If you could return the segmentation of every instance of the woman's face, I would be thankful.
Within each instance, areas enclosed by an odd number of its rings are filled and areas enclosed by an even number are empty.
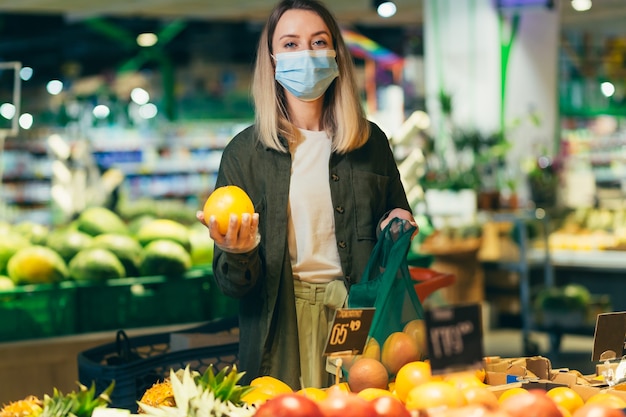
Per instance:
[[[331,35],[328,28],[321,17],[312,11],[296,9],[292,9],[284,12],[277,24],[273,35],[272,44],[273,54],[306,50],[333,49],[333,45]]]

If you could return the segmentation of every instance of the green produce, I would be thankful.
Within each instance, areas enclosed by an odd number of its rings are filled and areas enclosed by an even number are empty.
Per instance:
[[[591,300],[591,294],[587,288],[578,284],[569,284],[562,287],[554,287],[546,288],[540,291],[535,301],[535,307],[540,310],[557,311],[585,311],[588,307]]]
[[[173,220],[160,218],[162,219],[156,219],[143,225],[137,233],[137,238],[140,244],[145,247],[150,243],[156,240],[161,240],[165,239],[170,240],[179,244],[188,252],[191,250],[189,231],[187,227]]]
[[[7,267],[8,276],[17,284],[34,284],[58,282],[67,279],[68,275],[68,270],[67,265],[59,253],[48,247],[39,245],[33,245],[18,250],[9,260]]]
[[[114,212],[104,207],[89,207],[82,212],[77,219],[77,226],[79,230],[92,236],[94,236],[105,233],[110,233],[129,234],[128,227],[121,217]]]
[[[136,236],[142,226],[156,219],[156,217],[152,215],[145,214],[134,218],[128,222],[128,227],[130,235]]]
[[[7,265],[9,260],[15,253],[21,249],[26,247],[31,246],[31,242],[26,238],[18,234],[11,231],[7,231],[6,234],[3,234],[0,240],[0,274],[3,274],[7,272]]]
[[[117,256],[122,263],[126,272],[126,276],[137,276],[139,273],[139,268],[141,263],[143,248],[136,239],[128,235],[109,233],[105,233],[92,238],[91,247],[107,249]]]
[[[214,242],[210,236],[207,228],[198,222],[198,226],[192,226],[189,231],[189,235],[191,248],[190,252],[192,261],[192,265],[196,266],[205,265],[211,265],[213,260]]]
[[[80,251],[73,257],[69,264],[69,273],[70,277],[78,281],[98,281],[122,278],[126,276],[126,272],[122,263],[114,253],[109,250],[101,248],[88,248]]]
[[[39,245],[45,245],[47,237],[49,233],[49,228],[44,225],[30,221],[25,221],[17,224],[13,227],[13,231],[23,236],[29,240],[32,244]]]
[[[53,231],[48,235],[47,246],[59,253],[64,260],[68,262],[81,250],[90,246],[94,238],[88,234],[72,228],[67,228],[65,229],[58,229]]]
[[[15,284],[12,279],[7,276],[1,275],[0,276],[0,292],[5,291],[10,291],[14,289],[15,288]]]
[[[144,257],[140,269],[141,275],[148,276],[162,275],[175,277],[184,274],[192,265],[190,254],[183,246],[173,240],[163,239],[159,239],[148,243],[144,249]]]

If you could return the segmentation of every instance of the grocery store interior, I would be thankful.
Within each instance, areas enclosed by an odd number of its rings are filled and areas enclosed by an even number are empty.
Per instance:
[[[134,336],[170,331],[209,320],[236,315],[236,302],[221,295],[211,281],[212,240],[194,216],[213,190],[222,150],[232,137],[255,120],[249,90],[257,40],[274,0],[107,0],[5,0],[0,3],[0,372],[0,403],[58,388],[64,391],[74,389],[78,374],[77,356],[85,350],[113,341],[119,328]],[[336,16],[353,57],[364,109],[389,137],[408,197],[421,230],[406,256],[410,268],[428,269],[455,279],[422,299],[425,308],[473,303],[480,306],[485,355],[506,357],[543,355],[555,366],[594,372],[596,364],[591,358],[598,314],[626,311],[626,256],[626,26],[626,5],[623,0],[393,0],[391,16],[378,14],[379,0],[330,0],[325,3]],[[92,269],[94,258],[80,251],[88,247],[104,248],[115,255]],[[162,238],[178,245],[162,249],[150,244]],[[97,237],[118,232],[133,238],[117,240]]]

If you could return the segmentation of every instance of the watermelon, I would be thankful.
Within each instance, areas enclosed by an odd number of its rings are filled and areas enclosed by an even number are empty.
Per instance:
[[[5,274],[7,271],[7,265],[10,259],[15,253],[21,249],[31,245],[30,241],[22,235],[10,231],[4,234],[0,240],[0,274]]]
[[[183,275],[192,265],[191,257],[188,251],[181,245],[174,241],[166,239],[160,239],[148,243],[144,249],[144,257],[140,267],[141,274],[147,276],[166,275],[164,276],[178,277]]]
[[[46,245],[60,254],[63,259],[68,263],[81,250],[90,246],[92,242],[93,238],[91,235],[72,228],[68,228],[64,229],[58,229],[51,232],[48,236]]]
[[[117,256],[117,257],[122,263],[126,272],[126,276],[137,276],[139,273],[139,267],[141,263],[143,248],[135,238],[127,235],[111,233],[105,233],[94,237],[91,243],[91,247],[107,249]]]
[[[77,281],[101,281],[111,279],[125,278],[126,272],[122,263],[112,251],[101,248],[88,248],[80,251],[73,257],[69,264],[69,273],[70,277]]]
[[[165,240],[170,240],[182,246],[188,253],[191,249],[189,234],[189,229],[182,224],[172,220],[160,218],[153,220],[142,225],[138,231],[136,236],[140,244],[145,247],[153,241],[167,239]]]
[[[7,267],[8,276],[17,284],[34,284],[58,282],[67,279],[68,275],[68,271],[67,264],[60,255],[52,249],[45,246],[37,245],[32,245],[19,250],[10,258]]]
[[[109,209],[102,207],[90,207],[81,212],[77,220],[77,229],[92,236],[94,236],[105,233],[129,234],[128,227],[119,215]]]

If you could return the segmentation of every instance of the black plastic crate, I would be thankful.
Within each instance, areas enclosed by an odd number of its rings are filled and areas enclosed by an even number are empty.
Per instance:
[[[163,333],[125,338],[123,332],[118,332],[116,341],[92,348],[78,354],[78,374],[80,383],[89,387],[94,382],[98,393],[103,391],[115,380],[115,386],[111,396],[111,407],[128,409],[137,412],[137,402],[149,387],[169,376],[171,370],[183,369],[187,366],[202,373],[211,363],[217,371],[227,366],[231,367],[237,364],[238,342],[172,351],[170,341],[172,333]],[[216,335],[223,332],[238,332],[238,317],[229,317],[211,321],[205,324],[182,330],[175,333],[186,333]]]

